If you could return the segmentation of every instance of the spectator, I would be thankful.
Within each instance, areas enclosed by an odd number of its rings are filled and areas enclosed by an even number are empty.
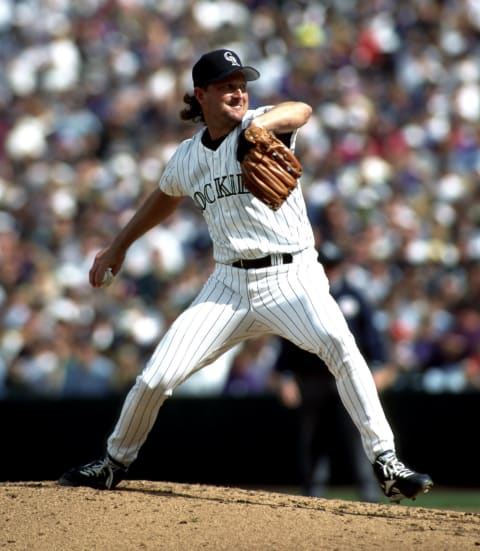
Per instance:
[[[434,338],[430,340],[428,348],[423,341],[423,350],[428,350],[429,354],[424,354],[422,367],[423,375],[423,388],[428,391],[435,392],[451,391],[455,392],[464,391],[468,383],[474,386],[476,381],[475,366],[478,360],[478,344],[480,340],[480,312],[478,304],[467,301],[461,301],[453,308],[451,322],[441,334],[436,334]]]
[[[62,394],[66,397],[101,397],[113,392],[114,388],[113,378],[114,374],[114,364],[110,359],[99,353],[90,339],[84,336],[81,336],[76,339],[72,348],[74,353],[68,360],[65,367],[65,378],[63,383]]]
[[[3,0],[0,15],[0,352],[7,374],[18,361],[21,348],[23,361],[33,360],[34,345],[43,335],[29,333],[30,345],[22,348],[22,329],[12,323],[18,285],[30,287],[24,311],[42,309],[40,302],[67,297],[73,286],[83,290],[70,304],[91,312],[91,319],[115,308],[112,296],[122,287],[125,310],[148,310],[153,299],[167,318],[176,311],[177,276],[180,301],[195,295],[204,272],[183,279],[182,272],[192,265],[191,256],[208,260],[208,243],[195,209],[186,206],[173,222],[170,251],[159,250],[146,240],[139,246],[132,269],[125,272],[115,291],[101,299],[86,290],[86,275],[93,256],[129,216],[134,205],[154,186],[173,150],[188,132],[177,119],[177,90],[183,89],[196,52],[207,47],[231,45],[255,63],[266,78],[251,88],[251,103],[275,103],[285,97],[302,98],[314,107],[314,113],[297,147],[305,164],[302,181],[312,221],[322,226],[322,234],[355,252],[355,279],[381,314],[385,330],[394,337],[394,356],[415,370],[416,359],[411,345],[423,316],[451,309],[448,300],[430,293],[441,272],[454,268],[469,294],[476,285],[469,275],[480,256],[478,167],[480,138],[476,128],[480,102],[480,81],[478,63],[480,11],[476,2],[451,3],[428,0],[397,4],[373,2],[278,3],[266,2],[179,2],[112,2],[105,0],[86,2],[18,2]],[[46,326],[56,323],[53,315],[45,309],[41,315]],[[115,325],[113,343],[123,336],[123,328]],[[91,236],[91,227],[101,229],[104,237]],[[87,320],[85,329],[95,331]],[[417,296],[411,295],[412,280]]]
[[[278,354],[278,343],[277,339],[273,337],[261,336],[245,341],[233,357],[223,392],[225,394],[231,396],[248,396],[265,394],[268,390],[268,380],[274,363]]]

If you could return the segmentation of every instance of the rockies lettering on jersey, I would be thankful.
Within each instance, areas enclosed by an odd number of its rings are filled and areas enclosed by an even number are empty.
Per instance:
[[[196,205],[200,210],[204,211],[208,203],[213,203],[216,199],[220,199],[234,195],[249,193],[251,192],[243,185],[242,173],[214,178],[214,184],[209,183],[204,186],[203,191],[195,192],[193,198]]]
[[[306,215],[306,205],[299,185],[292,193],[279,211],[274,212],[251,194],[244,186],[241,174],[241,167],[236,157],[239,135],[243,128],[247,127],[252,119],[268,110],[268,106],[247,111],[242,123],[228,135],[217,149],[213,150],[205,146],[202,142],[203,128],[190,139],[183,141],[167,164],[161,178],[159,185],[164,193],[175,196],[190,196],[201,211],[208,226],[213,246],[213,254],[215,261],[228,264],[240,258],[246,259],[257,258],[276,253],[295,253],[313,246],[314,242],[312,227],[305,223]],[[292,149],[295,143],[296,132],[291,137]]]

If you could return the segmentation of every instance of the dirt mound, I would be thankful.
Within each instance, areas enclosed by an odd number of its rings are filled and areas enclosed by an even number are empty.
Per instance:
[[[0,483],[0,548],[10,551],[94,551],[172,550],[237,551],[337,551],[342,550],[355,551],[420,549],[424,551],[480,550],[480,514],[386,504],[377,504],[310,498],[285,494],[211,486],[141,481],[124,481],[115,492],[99,491],[86,488],[67,488],[48,482]]]

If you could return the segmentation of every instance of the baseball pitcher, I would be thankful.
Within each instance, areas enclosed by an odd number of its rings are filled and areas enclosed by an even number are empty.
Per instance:
[[[238,55],[227,48],[205,53],[192,68],[193,94],[186,94],[182,119],[201,123],[202,127],[193,137],[182,142],[166,166],[159,184],[109,246],[97,254],[89,275],[92,287],[102,287],[106,271],[117,275],[132,243],[162,221],[188,196],[203,214],[212,240],[215,267],[196,299],[174,322],[161,340],[127,396],[115,427],[108,439],[105,456],[99,460],[67,471],[59,480],[59,484],[112,489],[124,478],[151,430],[161,406],[179,384],[243,340],[263,334],[275,334],[320,357],[334,376],[342,402],[361,435],[363,447],[385,495],[396,501],[428,491],[433,484],[430,477],[407,468],[396,456],[394,437],[381,405],[371,373],[337,304],[330,294],[328,281],[314,246],[314,239],[299,181],[301,166],[294,154],[297,132],[308,120],[313,109],[301,101],[287,101],[277,105],[250,109],[247,83],[259,78],[259,72],[252,67],[243,65]]]

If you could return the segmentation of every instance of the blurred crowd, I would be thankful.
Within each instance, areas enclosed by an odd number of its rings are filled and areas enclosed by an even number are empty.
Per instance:
[[[480,388],[480,0],[327,0],[323,2],[238,0],[0,0],[0,396],[102,396],[128,388],[165,329],[197,292],[212,268],[210,242],[199,214],[188,200],[164,225],[153,230],[131,247],[123,270],[109,289],[94,290],[88,286],[88,271],[95,253],[117,232],[157,181],[175,146],[200,128],[180,120],[184,92],[191,91],[191,67],[203,51],[228,46],[261,72],[261,79],[249,86],[252,107],[291,98],[311,103],[314,114],[299,136],[297,149],[304,166],[302,184],[319,247],[325,239],[336,243],[345,254],[347,278],[365,293],[376,311],[375,320],[384,335],[397,376],[394,388],[412,388],[435,392],[456,392]],[[245,393],[265,391],[279,348],[275,339],[245,344],[186,384],[185,392]]]

